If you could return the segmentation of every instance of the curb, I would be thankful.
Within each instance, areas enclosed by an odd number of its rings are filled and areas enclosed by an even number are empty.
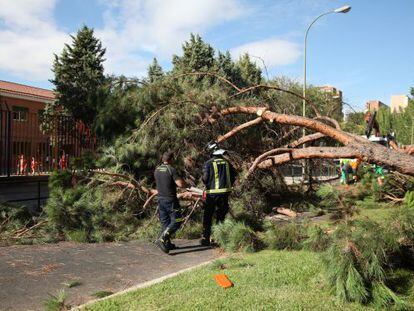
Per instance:
[[[88,301],[87,303],[71,308],[72,311],[78,311],[82,310],[86,307],[98,302],[116,297],[117,296],[125,294],[136,290],[154,285],[163,282],[163,281],[189,271],[196,269],[200,267],[205,266],[219,259],[224,257],[219,257],[214,259],[201,263],[191,267],[183,269],[173,273],[168,274],[164,276],[148,281],[138,284],[121,291],[105,297]]]

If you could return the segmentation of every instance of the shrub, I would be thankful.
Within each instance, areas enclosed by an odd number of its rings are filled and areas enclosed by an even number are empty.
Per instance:
[[[71,172],[66,170],[62,171],[55,170],[50,174],[48,183],[49,189],[49,190],[53,191],[54,190],[66,189],[71,188],[72,184],[72,174]]]
[[[307,231],[307,238],[303,243],[303,247],[308,250],[316,251],[318,252],[327,250],[332,241],[332,239],[321,227],[317,226],[310,226]]]
[[[348,219],[355,214],[357,211],[355,200],[361,196],[361,194],[357,188],[339,187],[328,184],[323,185],[317,190],[316,195],[321,199],[320,206],[324,208],[333,213],[331,218],[338,219]]]
[[[65,189],[59,186],[57,188],[53,188],[50,194],[50,196],[45,207],[45,211],[49,221],[49,226],[54,230],[61,233],[75,229],[81,229],[83,224],[87,221],[87,211],[75,203],[79,200],[86,189],[81,186],[74,188]]]
[[[141,222],[140,223],[132,237],[135,239],[143,240],[152,242],[156,240],[160,233],[161,229],[160,223],[158,217],[153,218],[155,219],[146,219]]]
[[[72,183],[68,181],[74,179],[67,172],[55,172],[53,177],[50,182],[50,197],[45,208],[49,223],[50,230],[67,239],[82,242],[86,241],[95,242],[118,241],[125,240],[136,231],[139,223],[138,215],[141,213],[141,199],[137,197],[137,193],[133,191],[127,191],[117,188],[110,188],[100,182],[94,182],[93,180],[87,184],[83,181],[78,181],[76,185],[72,187]]]
[[[218,224],[213,227],[213,237],[221,247],[228,251],[232,252],[241,251],[252,252],[257,249],[258,241],[257,237],[252,229],[241,222],[237,222],[229,219],[227,219],[222,223]]]
[[[201,237],[203,229],[202,224],[203,223],[199,222],[190,221],[183,227],[182,227],[178,230],[176,234],[176,238],[191,239],[196,239]]]
[[[89,241],[88,235],[89,236],[88,232],[82,229],[78,230],[77,230],[66,232],[65,234],[69,241],[71,241],[79,243],[85,243]]]
[[[386,286],[387,276],[386,272],[389,256],[392,253],[398,248],[395,237],[379,224],[369,220],[352,221],[348,224],[343,224],[334,232],[332,244],[324,255],[324,262],[326,267],[328,279],[337,297],[345,301],[353,301],[361,303],[372,301],[384,307],[387,304],[394,303],[399,305],[403,304],[394,293]]]
[[[301,243],[304,238],[304,230],[303,226],[299,223],[293,221],[286,224],[275,225],[272,223],[267,223],[266,226],[267,227],[263,237],[264,243],[271,249],[279,249],[277,250],[288,249],[293,250],[301,248]]]
[[[391,230],[395,231],[398,236],[398,238],[403,244],[408,246],[412,248],[414,247],[414,191],[408,191],[405,195],[403,204],[398,210],[398,211],[392,219],[391,227],[390,225]]]

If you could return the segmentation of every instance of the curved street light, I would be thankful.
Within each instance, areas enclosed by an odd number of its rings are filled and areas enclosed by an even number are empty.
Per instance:
[[[306,67],[307,45],[307,39],[309,31],[312,26],[317,20],[326,15],[334,13],[347,13],[351,10],[351,6],[347,5],[341,7],[331,11],[326,12],[320,15],[313,20],[308,27],[305,34],[304,41],[304,72],[303,93],[303,117],[307,116],[306,115],[306,99],[305,101],[306,95],[307,79],[306,75],[307,71]],[[305,128],[303,131],[303,135],[305,135]]]
[[[307,40],[308,34],[310,29],[314,23],[322,17],[329,14],[336,13],[346,13],[350,11],[351,10],[351,6],[347,5],[341,7],[334,10],[329,11],[322,14],[317,17],[311,22],[306,31],[304,39],[304,75],[303,90],[302,113],[303,117],[306,117],[306,86],[307,88],[306,72]],[[303,167],[303,177],[305,177],[306,173],[305,175],[306,167],[305,169],[306,163]],[[309,173],[309,184],[311,188],[311,179],[312,181],[311,173]],[[303,128],[302,135],[305,136],[306,132],[305,128]],[[305,145],[302,146],[305,147]]]

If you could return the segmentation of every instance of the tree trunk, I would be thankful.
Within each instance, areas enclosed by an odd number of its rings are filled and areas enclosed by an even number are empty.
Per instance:
[[[234,114],[249,114],[259,116],[263,121],[276,122],[280,124],[303,127],[321,134],[312,134],[312,140],[321,138],[323,135],[331,138],[345,146],[343,147],[309,147],[301,149],[297,149],[281,150],[282,154],[262,157],[256,166],[260,168],[268,168],[274,165],[278,165],[292,161],[302,159],[325,158],[337,159],[340,158],[358,158],[366,162],[384,165],[401,173],[414,176],[414,157],[400,149],[398,150],[389,149],[376,143],[371,142],[367,139],[341,130],[337,126],[333,127],[316,119],[311,119],[299,116],[280,114],[269,111],[266,107],[250,107],[238,106],[221,110],[219,115],[224,116]],[[240,131],[248,127],[262,123],[257,117],[252,121],[247,122],[235,128],[226,134],[217,139],[221,142],[235,135]],[[293,146],[301,145],[298,140]],[[305,138],[306,142],[310,142],[309,138]],[[330,119],[327,116],[323,119]]]

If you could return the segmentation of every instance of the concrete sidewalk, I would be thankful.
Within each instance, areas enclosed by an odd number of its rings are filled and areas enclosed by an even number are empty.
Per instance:
[[[0,248],[0,310],[43,310],[43,302],[60,289],[64,289],[68,296],[67,303],[72,306],[80,305],[94,298],[93,294],[99,291],[117,292],[140,283],[155,279],[174,272],[211,260],[220,256],[219,250],[198,246],[198,241],[179,240],[180,249],[172,251],[170,255],[166,255],[150,243],[135,241],[122,243],[78,244],[66,242],[57,244],[25,246],[14,246]],[[69,288],[63,284],[75,280],[82,283],[78,286]]]

